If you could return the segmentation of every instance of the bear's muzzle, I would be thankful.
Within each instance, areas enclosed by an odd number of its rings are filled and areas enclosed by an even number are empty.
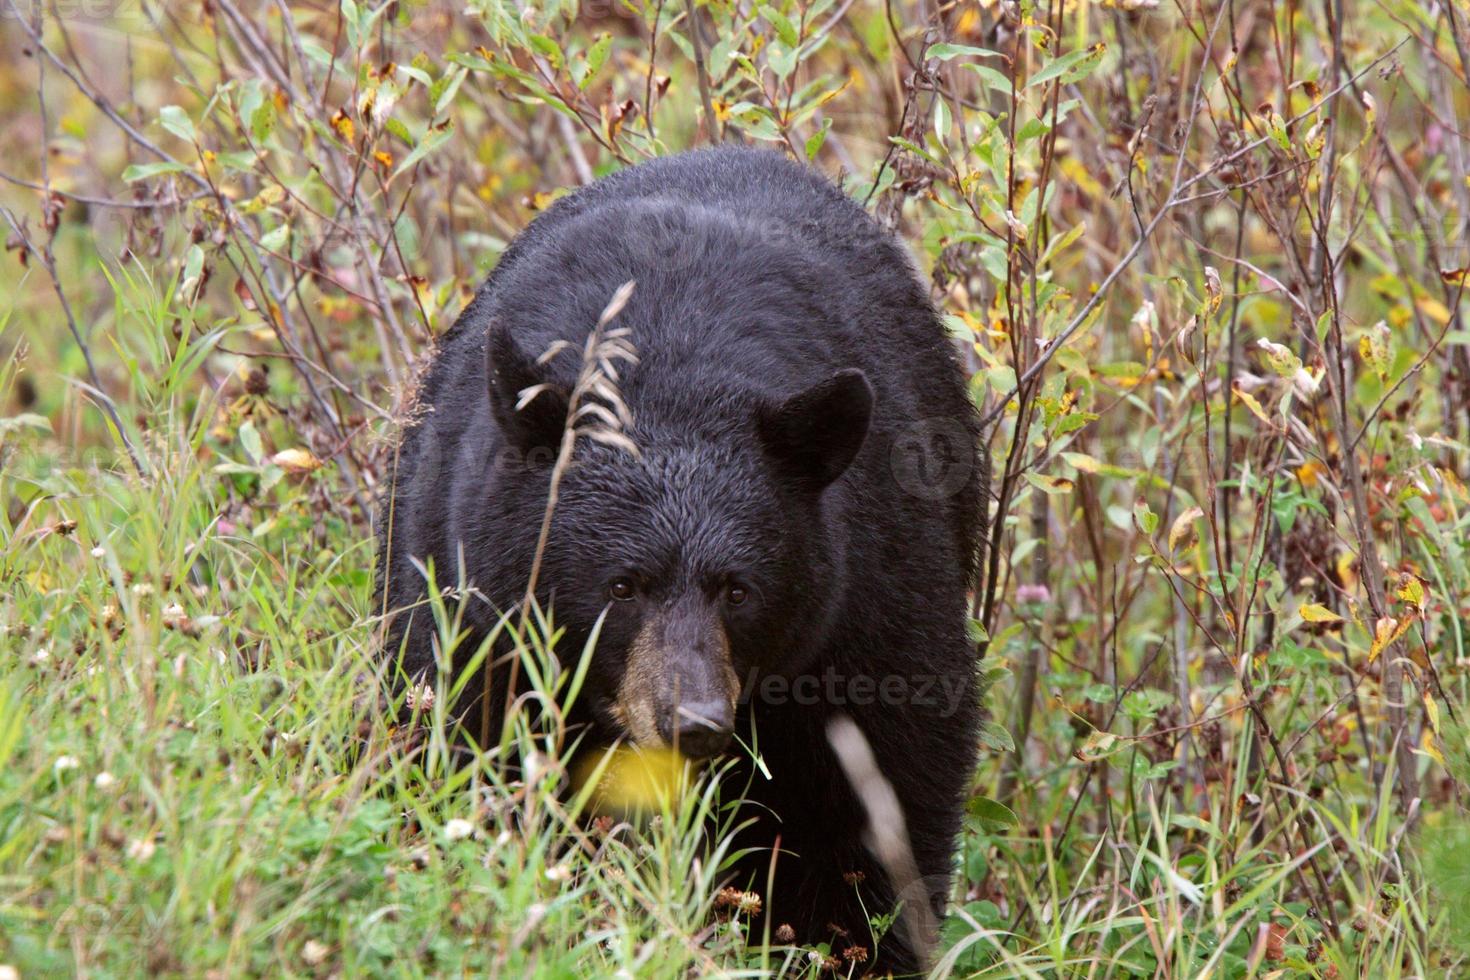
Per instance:
[[[668,746],[691,758],[706,758],[723,752],[733,732],[739,687],[724,626],[713,607],[698,597],[689,597],[661,607],[649,616],[631,644],[624,674],[618,689],[616,712],[634,743],[641,746]]]

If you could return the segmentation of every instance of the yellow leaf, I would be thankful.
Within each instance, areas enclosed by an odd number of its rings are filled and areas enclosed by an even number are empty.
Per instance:
[[[1470,285],[1470,267],[1464,267],[1456,269],[1444,269],[1440,270],[1440,276],[1443,282],[1449,285],[1457,285],[1461,286]]]
[[[1172,522],[1168,537],[1168,544],[1170,552],[1177,552],[1181,546],[1190,547],[1198,540],[1194,528],[1194,522],[1204,516],[1203,510],[1198,506],[1190,508],[1181,514]]]
[[[1303,603],[1298,610],[1304,622],[1320,624],[1333,624],[1342,622],[1342,618],[1324,606],[1314,603]]]
[[[1232,384],[1232,394],[1243,404],[1263,423],[1274,428],[1274,425],[1256,398],[1239,386],[1238,382]]]
[[[1359,339],[1359,354],[1364,363],[1376,373],[1382,382],[1386,380],[1391,366],[1389,346],[1390,331],[1386,321],[1380,321]]]
[[[1437,704],[1432,696],[1427,689],[1423,691],[1422,697],[1424,702],[1427,717],[1433,730],[1437,736],[1440,732],[1440,716]]]
[[[1424,314],[1442,325],[1446,324],[1450,321],[1451,314],[1447,307],[1439,301],[1430,297],[1421,297],[1415,302],[1416,307]]]
[[[1446,765],[1445,759],[1434,743],[1434,733],[1426,729],[1422,734],[1421,739],[1421,743],[1419,751],[1423,754],[1429,756],[1442,765]]]
[[[300,447],[283,450],[271,456],[270,462],[291,473],[306,473],[318,468],[323,464],[312,453]]]
[[[1368,660],[1370,664],[1376,660],[1383,650],[1401,637],[1408,629],[1414,620],[1414,616],[1410,614],[1401,620],[1394,617],[1383,617],[1377,620],[1375,627],[1375,636],[1369,652]]]
[[[1284,345],[1275,343],[1264,338],[1260,338],[1257,342],[1258,347],[1263,350],[1268,364],[1274,373],[1281,377],[1290,379],[1303,369],[1303,365],[1299,357],[1289,348]]]
[[[842,85],[823,94],[817,101],[817,106],[824,106],[830,102],[844,91],[851,83],[851,79],[842,84]]]
[[[1204,270],[1207,296],[1206,316],[1212,316],[1219,311],[1223,297],[1223,292],[1219,273],[1214,267],[1206,266]]]
[[[1102,464],[1092,456],[1080,453],[1073,453],[1068,455],[1067,461],[1075,468],[1081,472],[1096,474],[1101,470]]]
[[[1065,478],[1041,474],[1028,473],[1024,474],[1028,482],[1043,492],[1053,496],[1070,492],[1074,489],[1074,482]]]
[[[1427,594],[1422,581],[1415,576],[1406,573],[1401,576],[1399,587],[1395,593],[1398,598],[1411,604],[1422,611],[1427,600]]]
[[[331,118],[330,123],[344,141],[350,143],[354,140],[355,127],[352,120],[343,109],[338,109]]]

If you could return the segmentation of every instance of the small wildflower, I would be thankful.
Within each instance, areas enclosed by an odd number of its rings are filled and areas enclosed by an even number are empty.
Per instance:
[[[308,966],[317,966],[324,962],[330,953],[329,946],[316,940],[308,940],[302,947],[302,958]]]
[[[546,869],[545,876],[548,881],[555,882],[563,882],[567,880],[571,877],[571,873],[569,869],[566,865],[555,865]]]
[[[102,771],[95,776],[93,782],[94,787],[99,791],[105,793],[111,793],[116,787],[118,782],[115,776],[107,771]]]
[[[475,828],[471,821],[461,818],[453,818],[446,823],[443,832],[447,840],[454,841],[464,839],[472,835]]]
[[[20,973],[16,967],[6,964],[0,964],[0,980],[20,980]]]
[[[1044,584],[1028,584],[1018,585],[1016,595],[1017,601],[1024,604],[1049,602],[1051,598],[1050,589]]]
[[[793,927],[787,923],[783,923],[775,930],[775,939],[780,943],[789,944],[795,941],[796,936]]]
[[[435,700],[435,692],[431,685],[425,684],[418,688],[412,689],[407,693],[406,706],[411,710],[420,710],[427,711],[431,709]]]
[[[742,914],[759,914],[762,906],[762,901],[759,895],[753,892],[744,891],[731,887],[725,887],[716,895],[715,904],[717,908],[729,909]]]
[[[846,948],[843,952],[843,957],[852,963],[859,964],[866,962],[870,956],[866,947],[854,945]]]
[[[129,841],[126,852],[129,859],[140,862],[145,862],[153,856],[156,850],[156,845],[152,839],[140,838]]]
[[[32,656],[31,661],[34,665],[39,666],[46,664],[49,660],[51,655],[48,648],[43,647],[36,650]]]
[[[105,557],[107,553],[105,547],[99,545],[92,548],[90,554],[95,559],[101,559]]]
[[[56,759],[53,767],[55,772],[59,773],[72,770],[79,768],[80,763],[76,757],[69,755],[62,755]]]
[[[135,596],[145,597],[153,594],[154,590],[151,583],[142,582],[134,584],[131,590]]]

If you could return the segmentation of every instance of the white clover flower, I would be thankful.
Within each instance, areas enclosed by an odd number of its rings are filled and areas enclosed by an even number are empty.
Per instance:
[[[35,665],[39,666],[43,665],[49,661],[51,655],[48,648],[43,647],[36,650],[31,658],[31,662]]]
[[[95,559],[101,559],[105,557],[107,553],[106,548],[100,545],[92,548],[90,554]]]
[[[54,771],[58,773],[77,769],[80,765],[79,761],[76,757],[69,755],[62,755],[55,760],[53,767]]]
[[[105,793],[110,793],[116,788],[118,781],[114,775],[107,771],[102,771],[95,776],[93,782],[94,787],[99,791]]]
[[[330,949],[327,945],[316,940],[308,940],[302,947],[302,958],[309,966],[317,966],[324,962],[330,953]]]
[[[156,850],[156,845],[152,839],[132,839],[128,844],[126,852],[129,859],[141,862],[149,860],[154,854]]]
[[[448,821],[444,827],[444,835],[448,840],[453,841],[464,839],[472,835],[475,828],[471,821],[461,818],[455,818]]]

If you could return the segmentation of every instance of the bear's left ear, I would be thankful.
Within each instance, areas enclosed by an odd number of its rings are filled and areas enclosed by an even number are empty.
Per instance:
[[[489,396],[493,412],[502,430],[512,443],[525,452],[544,447],[557,449],[563,436],[568,408],[567,393],[549,381],[546,368],[522,350],[515,340],[507,323],[496,321],[489,326],[486,342],[486,372]]]
[[[759,410],[756,421],[758,433],[767,451],[787,475],[799,485],[813,491],[820,491],[843,474],[860,450],[869,427],[875,397],[873,389],[864,372],[856,369],[846,369],[777,405]]]

